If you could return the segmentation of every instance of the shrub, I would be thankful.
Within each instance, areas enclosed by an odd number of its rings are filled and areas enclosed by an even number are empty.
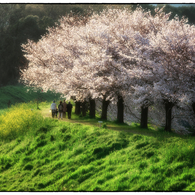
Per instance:
[[[0,116],[0,124],[1,122],[0,131],[0,138],[3,139],[10,139],[8,140],[14,139],[19,135],[24,134],[34,127],[39,126],[43,120],[43,118],[36,110],[32,110],[25,104],[20,104],[22,105],[17,105],[12,107],[9,111],[1,115]]]
[[[107,127],[106,123],[103,123],[102,126],[102,128],[106,129]]]

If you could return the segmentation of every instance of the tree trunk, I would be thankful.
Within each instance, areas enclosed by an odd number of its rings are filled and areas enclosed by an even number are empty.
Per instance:
[[[75,113],[76,115],[80,115],[81,113],[81,109],[80,108],[81,102],[80,101],[76,101],[75,104]]]
[[[91,118],[95,118],[95,99],[93,99],[89,98],[89,102],[90,110],[89,115]]]
[[[106,101],[106,97],[104,97],[102,103],[102,110],[101,119],[103,120],[107,120],[107,112],[108,106],[110,102],[111,101]]]
[[[82,116],[86,116],[86,101],[85,101],[83,102],[82,103]]]
[[[172,102],[170,102],[166,101],[165,103],[166,117],[166,122],[165,129],[163,130],[167,131],[171,131],[171,127],[172,117],[172,109],[174,105]]]
[[[118,97],[117,108],[117,121],[120,123],[124,123],[124,102],[123,97],[119,95]]]
[[[148,128],[147,124],[148,122],[148,107],[141,106],[141,118],[140,127],[143,128]]]

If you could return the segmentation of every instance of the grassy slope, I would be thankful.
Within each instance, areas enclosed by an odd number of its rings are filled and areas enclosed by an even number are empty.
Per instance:
[[[61,94],[56,94],[51,91],[47,91],[46,93],[42,93],[40,89],[35,92],[33,89],[33,88],[21,86],[6,86],[0,88],[0,109],[4,109],[8,107],[8,103],[9,99],[11,101],[11,105],[13,105],[16,103],[26,102],[33,101],[36,99],[44,101],[47,100],[47,101],[51,101],[54,99],[59,99],[60,95]]]
[[[194,137],[183,137],[170,133],[158,131],[151,127],[149,130],[141,129],[135,124],[133,126],[121,125],[111,122],[106,122],[108,129],[98,128],[98,119],[81,118],[77,116],[73,115],[72,120],[63,119],[63,121],[49,118],[49,104],[45,103],[40,105],[40,111],[46,118],[40,122],[35,123],[35,128],[30,129],[11,141],[0,141],[0,190],[3,191],[127,191],[195,191],[195,150]],[[13,111],[10,108],[9,112]]]
[[[61,121],[46,118],[43,123],[32,131],[25,135],[21,135],[16,139],[10,142],[1,142],[0,155],[1,174],[0,177],[0,189],[4,191],[89,191],[167,191],[171,191],[194,190],[195,186],[194,147],[194,138],[184,137],[183,138],[172,133],[168,134],[151,130],[143,130],[136,127],[125,127],[128,132],[116,131],[100,128],[94,125],[84,125],[80,123],[90,123],[89,119],[83,119],[73,116],[73,118],[77,118],[77,123],[70,123],[65,120]],[[125,126],[115,125],[111,122],[107,122],[107,126],[111,128],[115,126],[121,131]],[[43,105],[40,112],[48,113],[48,105]],[[94,119],[92,123],[98,125]],[[140,134],[145,131],[145,135]],[[71,122],[76,121],[72,118]]]

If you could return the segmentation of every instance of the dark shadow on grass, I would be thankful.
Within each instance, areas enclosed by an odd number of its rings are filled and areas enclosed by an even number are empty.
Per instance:
[[[99,159],[103,158],[110,154],[111,152],[116,151],[121,149],[126,148],[129,142],[125,140],[126,141],[120,142],[116,142],[112,143],[112,145],[111,146],[103,147],[98,147],[93,150],[93,154],[94,158]]]
[[[104,124],[105,122],[108,130],[112,130],[119,131],[127,133],[143,135],[147,136],[154,137],[161,140],[165,139],[169,137],[178,137],[183,139],[187,139],[192,136],[190,136],[180,135],[173,132],[167,132],[161,127],[155,127],[155,130],[153,130],[154,128],[152,124],[148,124],[148,129],[140,128],[140,125],[136,123],[132,123],[134,124],[131,126],[125,123],[118,123],[116,120],[114,121],[103,120],[100,118],[91,119],[88,115],[84,117],[80,117],[75,115],[72,120],[71,122],[75,123],[79,123],[87,125],[93,125],[99,127],[99,125],[98,121],[103,121]]]
[[[186,135],[180,135],[173,132],[160,131],[156,131],[149,129],[145,129],[137,128],[129,126],[128,128],[124,128],[124,129],[121,127],[109,127],[109,124],[107,129],[111,130],[120,131],[121,131],[132,134],[142,135],[156,138],[160,140],[163,140],[167,138],[176,137],[184,139],[188,139],[193,137],[192,136]]]

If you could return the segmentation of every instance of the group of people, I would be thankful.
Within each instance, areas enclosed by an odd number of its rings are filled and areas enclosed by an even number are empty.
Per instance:
[[[55,102],[54,100],[53,103],[52,102],[50,109],[52,114],[52,118],[54,118],[55,114],[57,118],[57,114],[60,114],[58,115],[58,119],[60,118],[62,119],[63,117],[66,118],[66,111],[68,114],[68,119],[71,119],[72,105],[69,101],[68,105],[65,101],[64,99],[63,103],[61,100],[60,103],[58,106],[58,108]]]

